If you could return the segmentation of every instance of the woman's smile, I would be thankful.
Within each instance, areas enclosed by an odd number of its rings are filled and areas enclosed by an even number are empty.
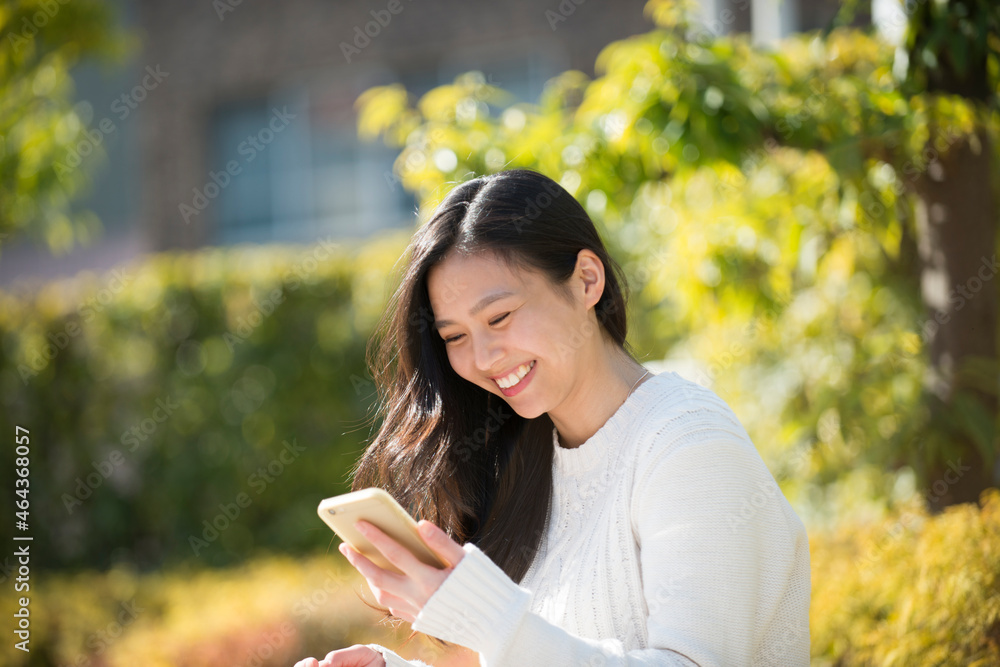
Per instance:
[[[516,395],[522,391],[532,379],[536,365],[536,361],[532,360],[527,366],[527,371],[523,371],[526,367],[523,363],[516,371],[504,377],[493,379],[503,394],[507,397],[511,397]]]

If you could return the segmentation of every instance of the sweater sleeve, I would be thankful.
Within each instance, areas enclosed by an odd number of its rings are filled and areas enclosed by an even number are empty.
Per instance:
[[[532,592],[514,583],[500,567],[471,542],[462,546],[467,553],[425,605],[412,624],[412,629],[473,649],[479,653],[481,667],[529,667],[533,666],[606,667],[613,665],[656,665],[664,667],[699,667],[695,663],[670,650],[640,650],[626,653],[620,640],[594,640],[573,635],[529,610]]]
[[[650,646],[669,646],[703,667],[726,665],[792,667],[809,666],[809,623],[810,575],[807,533],[738,420],[726,407],[724,414],[728,419],[704,421],[704,413],[689,421],[698,425],[670,443],[662,443],[638,478],[632,500],[633,530],[639,545],[644,597],[648,608],[647,628]]]
[[[765,665],[808,665],[808,548],[805,532],[750,440],[728,425],[700,430],[689,442],[662,442],[640,467],[632,499],[632,526],[639,548],[649,648],[627,651],[620,639],[596,640],[573,635],[529,610],[532,592],[515,584],[494,562],[470,542],[463,546],[466,555],[421,610],[412,629],[479,651],[481,667],[656,665],[667,667],[707,667]],[[780,607],[788,599],[797,601],[792,609]]]
[[[378,652],[382,655],[387,667],[433,667],[417,659],[410,660],[406,660],[390,649],[378,644],[367,644],[366,646]]]

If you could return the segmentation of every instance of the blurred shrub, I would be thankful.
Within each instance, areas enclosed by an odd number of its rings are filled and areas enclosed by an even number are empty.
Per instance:
[[[77,244],[88,245],[102,233],[102,221],[91,211],[74,210],[70,201],[93,186],[93,166],[106,160],[105,137],[118,128],[109,118],[96,116],[92,103],[76,97],[71,70],[82,63],[121,66],[143,50],[138,32],[124,27],[124,14],[119,4],[96,0],[7,0],[0,5],[0,117],[0,229],[5,251],[15,239],[42,241],[54,254],[61,255]]]
[[[882,522],[863,524],[845,524],[830,533],[810,537],[812,574],[811,634],[813,665],[878,665],[882,666],[955,665],[978,667],[1000,664],[1000,489],[986,489],[981,496],[982,510],[970,503],[949,507],[940,515],[929,517],[918,503],[899,509]]]
[[[444,655],[421,636],[399,649],[409,627],[393,629],[378,623],[380,615],[365,605],[359,597],[375,602],[362,577],[337,552],[304,559],[268,557],[231,569],[215,570],[186,566],[168,572],[144,575],[124,566],[104,572],[89,571],[70,574],[53,574],[42,581],[32,602],[32,654],[25,654],[6,641],[0,649],[0,663],[13,667],[31,664],[60,665],[66,667],[125,667],[135,665],[150,667],[206,667],[220,665],[236,667],[286,667],[307,656],[322,657],[330,651],[357,643],[375,642],[398,649],[406,657],[432,660],[437,667],[470,663],[465,649]],[[14,612],[13,596],[3,596],[0,609],[7,618]]]
[[[213,566],[242,560],[258,549],[295,552],[327,545],[333,535],[315,516],[320,499],[348,490],[347,472],[369,437],[375,390],[364,364],[365,344],[386,296],[387,274],[410,236],[405,232],[352,249],[325,241],[310,247],[239,247],[157,255],[98,277],[87,273],[29,294],[0,293],[0,394],[3,400],[0,429],[13,440],[16,424],[30,430],[30,521],[26,534],[34,536],[32,568],[95,567],[103,570],[126,560],[147,569],[194,556]],[[13,447],[3,447],[3,488],[13,489]],[[4,516],[12,517],[14,494],[4,493],[0,503]],[[0,535],[8,544],[13,521],[4,521]]]

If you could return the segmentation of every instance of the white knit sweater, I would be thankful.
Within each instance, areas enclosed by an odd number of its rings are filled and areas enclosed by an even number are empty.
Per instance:
[[[810,557],[805,527],[783,495],[746,432],[729,406],[714,392],[669,371],[641,383],[606,423],[579,448],[563,449],[554,430],[553,498],[543,541],[524,579],[518,585],[471,542],[462,547],[467,553],[425,605],[412,625],[413,629],[478,651],[482,667],[652,665],[696,667],[804,666],[809,664]],[[368,644],[383,654],[388,667],[427,666],[419,660],[407,661],[383,646]]]

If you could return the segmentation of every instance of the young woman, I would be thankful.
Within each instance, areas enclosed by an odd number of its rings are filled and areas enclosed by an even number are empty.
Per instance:
[[[444,570],[424,565],[376,528],[368,526],[369,539],[405,574],[386,572],[344,544],[340,548],[368,582],[388,616],[411,623],[414,631],[473,649],[488,667],[545,665],[798,666],[809,664],[810,567],[806,532],[732,410],[715,393],[672,372],[653,374],[635,361],[626,342],[627,285],[584,209],[558,184],[537,172],[515,169],[477,178],[457,186],[413,237],[401,281],[379,326],[383,339],[372,371],[380,390],[383,426],[355,470],[353,488],[384,487],[418,518],[424,540],[452,566]],[[309,657],[297,665],[382,666],[424,665],[374,643],[333,651],[321,662]]]

